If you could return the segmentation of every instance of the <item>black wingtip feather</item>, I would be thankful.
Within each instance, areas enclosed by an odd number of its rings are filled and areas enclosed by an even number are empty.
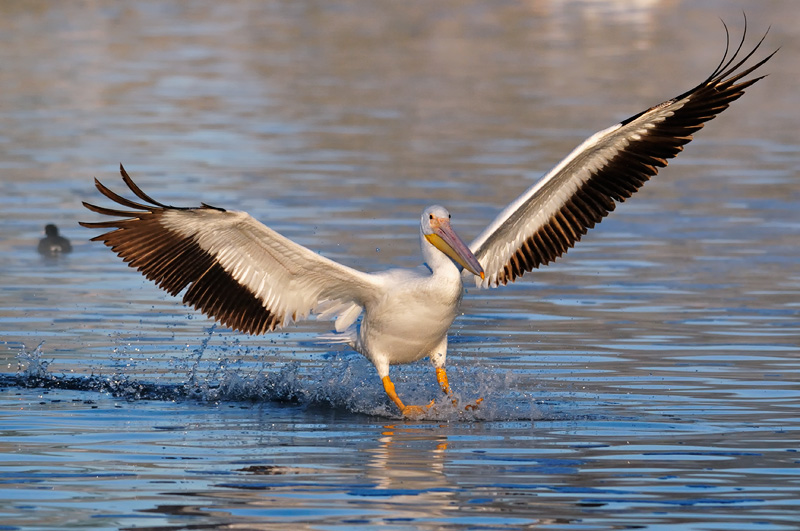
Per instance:
[[[198,210],[169,206],[155,200],[141,190],[120,164],[120,173],[126,185],[144,204],[122,197],[95,179],[95,185],[100,193],[117,204],[135,210],[129,211],[99,206],[86,202],[82,203],[87,210],[116,219],[94,222],[78,222],[82,226],[94,229],[112,229],[91,239],[91,241],[101,241],[126,262],[171,295],[177,295],[185,289],[184,302],[214,318],[224,325],[246,333],[259,334],[271,331],[282,324],[283,318],[264,307],[262,301],[242,285],[216,261],[215,257],[205,249],[191,236],[182,235],[162,224],[161,219],[168,212]],[[223,214],[226,210],[204,204],[198,209],[213,209]]]
[[[769,61],[781,48],[776,49],[751,66],[739,71],[761,47],[769,32],[769,28],[749,52],[740,58],[747,36],[747,20],[745,15],[742,37],[732,54],[729,27],[723,22],[726,34],[725,53],[713,71],[702,83],[674,98],[620,122],[623,128],[649,113],[683,101],[682,106],[662,121],[652,123],[646,132],[629,139],[628,146],[609,159],[582,184],[551,218],[525,239],[491,283],[506,284],[523,274],[557,259],[576,243],[585,232],[601,221],[615,208],[616,202],[621,202],[630,197],[674,157],[683,150],[683,146],[693,139],[692,135],[744,94],[744,90],[766,77],[766,73],[750,79],[745,78]],[[482,246],[493,246],[491,235]],[[484,249],[479,248],[475,254],[480,258]],[[516,211],[512,216],[523,215]]]

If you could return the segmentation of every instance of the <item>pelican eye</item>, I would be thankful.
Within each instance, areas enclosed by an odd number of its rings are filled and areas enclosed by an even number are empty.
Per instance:
[[[434,219],[434,215],[432,214],[430,214],[429,217],[430,220],[433,220]]]

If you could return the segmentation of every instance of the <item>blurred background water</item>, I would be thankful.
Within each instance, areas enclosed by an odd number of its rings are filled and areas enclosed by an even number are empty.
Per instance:
[[[259,2],[7,2],[0,4],[0,334],[0,529],[287,529],[613,529],[795,529],[800,506],[799,425],[800,253],[798,102],[800,12],[794,0],[572,0],[397,2]],[[363,271],[419,264],[417,219],[425,205],[441,202],[451,210],[456,228],[469,242],[505,205],[591,133],[692,87],[711,72],[725,49],[724,19],[738,40],[744,11],[748,16],[751,44],[772,24],[764,52],[783,48],[763,70],[771,75],[700,132],[679,158],[557,263],[501,290],[468,293],[452,334],[450,381],[463,398],[486,397],[485,406],[470,416],[439,410],[432,420],[408,422],[396,417],[369,362],[349,351],[325,349],[312,341],[327,326],[307,322],[267,336],[251,337],[226,331],[157,290],[79,227],[77,221],[95,219],[79,202],[98,199],[92,177],[117,186],[119,162],[154,198],[177,205],[212,204],[245,211],[306,246]],[[422,402],[438,391],[428,362],[392,369],[402,396]],[[35,251],[45,223],[57,223],[75,250],[53,261]]]

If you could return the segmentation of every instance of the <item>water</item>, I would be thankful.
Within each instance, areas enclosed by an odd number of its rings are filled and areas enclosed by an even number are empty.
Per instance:
[[[800,13],[792,1],[602,1],[445,2],[7,3],[0,5],[0,283],[4,303],[0,309],[0,529],[372,529],[795,529],[800,506],[798,346],[800,335],[800,202],[797,92]],[[319,347],[313,340],[326,326],[307,322],[261,338],[231,333],[163,294],[123,264],[76,223],[93,219],[79,201],[99,199],[91,178],[118,185],[118,162],[155,198],[181,206],[204,202],[247,211],[298,242],[364,271],[418,264],[417,216],[428,203],[446,204],[460,233],[469,241],[507,203],[589,134],[686,89],[713,70],[724,48],[723,17],[737,38],[745,8],[753,37],[772,24],[766,47],[783,49],[764,69],[771,75],[698,134],[682,156],[558,262],[502,290],[468,293],[454,329],[449,364],[451,383],[463,401],[486,398],[480,410],[465,414],[444,403],[425,420],[404,421],[392,409],[370,364],[355,353]],[[431,368],[422,362],[392,370],[402,397],[424,403],[438,392]],[[71,255],[48,261],[35,252],[45,224],[55,222],[76,248]]]

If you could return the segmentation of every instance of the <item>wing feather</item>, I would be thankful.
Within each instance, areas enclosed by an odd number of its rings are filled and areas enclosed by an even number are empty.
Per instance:
[[[484,268],[486,276],[484,281],[465,271],[465,278],[473,277],[476,285],[493,287],[506,284],[527,273],[560,257],[615,208],[617,202],[622,202],[631,196],[683,149],[684,145],[692,140],[693,134],[742,95],[746,89],[765,76],[743,79],[766,63],[778,50],[744,70],[738,71],[757,51],[766,38],[766,32],[752,50],[739,60],[746,34],[746,19],[745,30],[735,51],[729,58],[730,40],[726,25],[727,45],[722,60],[707,79],[687,92],[593,135],[574,150],[551,171],[502,211],[488,227],[469,246]]]
[[[88,228],[115,229],[93,237],[92,241],[102,241],[130,265],[173,296],[185,291],[183,301],[231,328],[253,334],[264,333],[305,317],[324,305],[340,307],[346,321],[355,320],[368,299],[373,296],[378,283],[372,276],[347,267],[321,256],[273,231],[244,212],[229,211],[204,204],[197,208],[174,207],[155,201],[140,189],[120,165],[121,176],[128,187],[143,203],[126,199],[95,180],[96,188],[115,203],[134,210],[120,210],[83,203],[90,211],[120,219],[80,223]]]

